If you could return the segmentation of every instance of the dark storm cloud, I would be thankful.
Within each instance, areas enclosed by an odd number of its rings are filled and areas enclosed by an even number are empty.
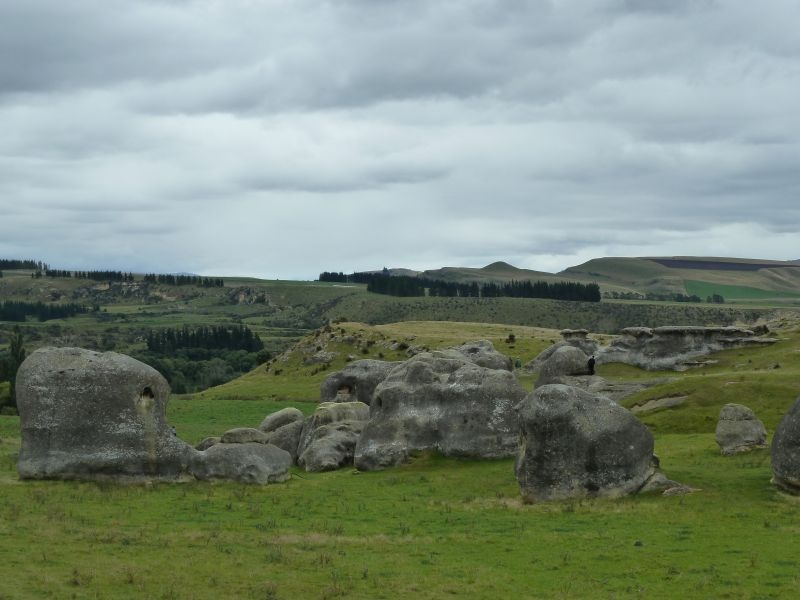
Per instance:
[[[528,267],[554,270],[599,255],[717,254],[794,259],[800,217],[797,200],[800,123],[795,103],[800,89],[800,8],[793,2],[777,0],[768,6],[730,0],[633,1],[339,0],[162,0],[7,0],[0,5],[0,255],[32,254],[77,267],[93,266],[310,277],[322,269],[359,269],[385,265],[421,268],[509,260]]]

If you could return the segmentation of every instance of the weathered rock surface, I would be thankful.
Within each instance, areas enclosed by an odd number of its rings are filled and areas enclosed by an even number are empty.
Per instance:
[[[588,357],[583,351],[576,347],[570,345],[566,345],[557,349],[543,364],[540,369],[540,373],[535,387],[549,384],[558,383],[562,383],[562,377],[588,375]]]
[[[520,446],[515,467],[516,475],[525,502],[532,502],[600,496],[615,497],[636,493],[643,488],[655,473],[653,457],[653,437],[649,430],[628,411],[607,398],[565,385],[544,385],[526,397],[517,407],[521,427]]]
[[[492,369],[497,369],[509,371],[513,370],[512,359],[496,350],[491,342],[487,340],[479,340],[466,343],[453,349],[469,361],[479,366]]]
[[[533,372],[539,371],[545,362],[560,348],[567,346],[572,346],[578,348],[588,357],[598,353],[599,349],[599,345],[597,341],[588,338],[588,330],[582,329],[565,329],[560,332],[563,339],[542,351],[537,357],[530,361],[524,366],[525,370]]]
[[[205,438],[195,445],[195,449],[199,451],[204,451],[212,446],[221,442],[221,438],[217,436],[207,437]]]
[[[394,369],[376,389],[371,407],[371,416],[356,445],[355,464],[359,470],[374,470],[402,463],[414,451],[435,450],[449,456],[492,458],[512,456],[517,448],[518,428],[513,408],[526,394],[510,371],[481,367],[463,357],[454,358],[452,352],[432,352],[419,354]]]
[[[226,431],[221,437],[221,443],[226,444],[259,443],[267,443],[268,441],[267,435],[258,429],[252,428],[241,427]]]
[[[378,384],[384,380],[391,370],[400,363],[376,360],[359,360],[347,365],[343,370],[330,374],[322,383],[320,393],[322,402],[347,402],[356,400],[365,404],[370,405],[374,391]]]
[[[292,462],[289,453],[270,444],[252,443],[229,444],[221,443],[213,446],[195,456],[190,467],[196,479],[207,480],[221,479],[254,484],[265,484],[285,481],[290,476],[289,472]]]
[[[315,430],[325,425],[342,421],[367,421],[370,417],[370,407],[363,402],[321,402],[314,413],[305,420],[297,452],[298,456],[303,454],[311,441]]]
[[[296,464],[298,457],[298,449],[305,422],[301,420],[289,423],[266,434],[269,443],[288,452],[292,458],[292,462]]]
[[[303,421],[305,417],[301,411],[294,407],[286,407],[265,417],[259,426],[259,430],[265,433],[269,433],[289,424],[299,421]]]
[[[291,459],[288,453],[268,444],[245,443],[231,444],[218,443],[219,438],[207,438],[199,446],[207,449],[199,451],[177,438],[166,422],[165,413],[169,390],[166,380],[154,369],[128,356],[109,352],[101,353],[75,348],[44,348],[32,353],[19,369],[17,383],[22,443],[17,468],[22,479],[79,479],[120,481],[201,479],[226,479],[263,484],[288,478]]]
[[[333,470],[353,464],[354,452],[357,441],[367,421],[359,421],[345,420],[331,423],[318,427],[311,433],[306,448],[297,461],[298,465],[302,467],[309,472],[315,472]]]
[[[767,433],[763,424],[756,416],[752,410],[745,406],[738,404],[726,404],[721,410],[716,430],[716,440],[723,455],[730,455],[749,451],[755,448],[765,448],[767,444]]]
[[[796,495],[800,495],[800,397],[798,397],[787,413],[781,420],[774,434],[771,447],[771,455],[773,475],[773,483],[784,490]]]
[[[597,356],[597,364],[617,362],[628,364],[651,370],[684,370],[693,364],[697,358],[716,351],[743,346],[774,344],[775,339],[755,336],[751,330],[735,327],[668,326],[653,329],[642,327],[631,327],[622,330],[622,335],[614,340],[609,346],[600,350]]]
[[[18,373],[17,388],[21,433],[21,445],[18,462],[19,476],[24,479],[102,479],[113,478],[152,479],[176,479],[185,474],[196,451],[173,434],[164,417],[170,388],[165,379],[154,369],[128,356],[109,352],[101,353],[75,348],[43,348],[32,353],[22,364]]]

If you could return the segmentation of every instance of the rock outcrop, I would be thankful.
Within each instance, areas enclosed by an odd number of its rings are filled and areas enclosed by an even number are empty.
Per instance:
[[[533,372],[539,371],[545,362],[559,349],[566,346],[572,346],[581,350],[587,357],[598,353],[599,349],[599,345],[597,341],[588,338],[588,330],[584,329],[565,329],[560,332],[563,339],[542,351],[538,356],[524,365],[525,370]]]
[[[268,439],[267,435],[258,429],[243,427],[239,427],[227,431],[220,437],[220,442],[224,444],[232,444],[259,443],[264,444],[268,443]]]
[[[370,405],[375,388],[387,377],[390,371],[401,363],[367,359],[369,360],[359,360],[349,364],[345,368],[326,377],[321,386],[320,395],[322,402],[344,402],[357,401]]]
[[[17,393],[21,432],[21,444],[17,470],[22,479],[177,479],[186,474],[196,451],[174,435],[164,417],[170,389],[165,379],[154,369],[128,356],[109,352],[101,353],[75,348],[43,348],[32,353],[21,365],[17,378]]]
[[[588,362],[589,358],[583,351],[576,347],[570,345],[566,345],[557,349],[543,364],[540,369],[536,387],[549,384],[562,383],[564,377],[589,375]]]
[[[270,414],[264,418],[259,426],[259,430],[265,433],[269,433],[292,423],[299,421],[303,421],[305,417],[301,411],[294,407],[287,407]]]
[[[513,364],[510,358],[496,350],[491,342],[487,340],[472,341],[453,348],[457,352],[462,355],[465,359],[479,366],[492,369],[496,369],[509,371],[513,371]]]
[[[755,336],[751,330],[735,327],[666,326],[653,329],[644,327],[630,327],[622,330],[622,334],[599,352],[597,358],[598,364],[616,362],[628,364],[649,370],[683,370],[697,363],[698,358],[713,352],[736,347],[773,344],[776,339]]]
[[[288,453],[266,443],[225,444],[214,438],[206,438],[199,451],[177,438],[165,418],[169,387],[165,379],[154,369],[128,356],[109,352],[102,353],[76,348],[43,348],[32,353],[21,366],[16,379],[21,431],[21,445],[17,470],[22,479],[72,479],[130,481],[201,479],[226,479],[263,484],[288,478],[291,459]],[[229,436],[245,440],[246,436],[228,432]],[[245,430],[249,434],[265,435],[257,430]]]
[[[304,420],[289,423],[267,433],[267,439],[269,443],[288,452],[292,459],[293,464],[297,464],[298,454],[298,450],[305,422]]]
[[[782,489],[796,495],[800,495],[800,397],[798,397],[787,413],[781,420],[774,434],[771,446],[771,456],[773,475],[773,483]]]
[[[716,440],[723,455],[730,455],[749,451],[755,448],[765,448],[767,444],[767,433],[763,424],[756,416],[752,410],[745,406],[731,403],[724,406],[721,411],[716,429]]]
[[[450,352],[420,353],[394,369],[376,389],[370,411],[370,419],[359,438],[355,451],[355,466],[361,470],[375,470],[402,463],[415,451],[436,450],[447,456],[494,458],[511,456],[517,451],[518,427],[513,407],[526,395],[510,371],[481,367],[462,356],[457,358]]]
[[[520,421],[520,445],[515,467],[516,476],[525,502],[533,502],[602,496],[616,497],[639,492],[656,473],[653,452],[653,437],[649,430],[628,411],[607,398],[565,385],[544,385],[526,397],[517,407]]]

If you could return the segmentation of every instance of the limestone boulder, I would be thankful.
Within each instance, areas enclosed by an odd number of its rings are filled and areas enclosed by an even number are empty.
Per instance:
[[[212,436],[205,438],[195,445],[195,449],[199,451],[204,451],[212,446],[221,442],[221,438],[217,436]]]
[[[285,481],[290,477],[289,470],[293,462],[289,453],[270,444],[254,443],[243,443],[229,444],[221,443],[212,446],[203,452],[198,453],[193,459],[190,468],[193,475],[199,480],[229,480],[245,483],[261,485]]]
[[[292,458],[292,462],[296,464],[298,457],[298,449],[305,422],[302,420],[298,420],[284,425],[266,434],[268,443],[276,446],[288,452]]]
[[[781,420],[774,434],[771,446],[771,455],[773,475],[773,483],[784,490],[796,495],[800,495],[800,397],[798,397],[787,413]]]
[[[303,421],[305,417],[301,411],[294,407],[286,407],[265,417],[259,426],[259,430],[265,433],[269,433],[294,422]]]
[[[349,364],[343,369],[328,376],[321,385],[320,395],[322,402],[345,402],[358,401],[368,405],[371,403],[373,393],[378,384],[383,381],[391,370],[400,363],[395,362],[376,360],[357,360]]]
[[[513,456],[517,446],[518,428],[513,408],[526,394],[510,371],[481,367],[463,357],[455,358],[451,352],[430,352],[417,355],[394,369],[375,390],[369,421],[362,432],[355,449],[355,466],[361,470],[375,470],[402,463],[415,451],[434,450],[448,456],[487,458]]]
[[[509,371],[513,370],[512,359],[496,350],[491,342],[487,340],[478,340],[480,341],[469,342],[453,348],[460,354],[469,361],[479,366],[492,369],[497,369]]]
[[[329,424],[344,421],[367,421],[370,417],[370,407],[363,402],[324,402],[320,403],[314,413],[305,420],[297,450],[298,457],[302,456],[314,438],[314,432],[319,428]]]
[[[532,372],[536,372],[540,370],[546,361],[559,349],[566,346],[573,346],[581,350],[587,357],[598,354],[600,348],[598,342],[587,337],[589,333],[587,329],[565,329],[560,332],[563,339],[547,348],[524,366],[525,370]]]
[[[76,348],[59,348],[47,347],[34,352],[22,363],[17,376],[17,396],[20,419],[21,443],[17,470],[22,479],[177,479],[186,474],[187,466],[198,452],[177,437],[167,423],[165,415],[170,390],[166,380],[154,369],[128,356],[110,352],[102,353]]]
[[[267,435],[258,429],[252,428],[241,427],[226,431],[221,437],[221,443],[226,444],[259,443],[267,443],[268,441]]]
[[[758,419],[752,410],[745,406],[731,403],[724,406],[721,411],[716,429],[716,440],[723,455],[730,455],[749,451],[755,448],[764,448],[767,444],[767,433],[763,423]]]
[[[353,464],[354,452],[357,441],[367,421],[359,421],[345,420],[327,424],[317,428],[312,432],[306,448],[303,453],[298,459],[298,465],[309,472],[315,472],[333,470]]]
[[[628,411],[604,396],[596,395],[571,386],[555,384],[539,387],[518,405],[520,429],[520,444],[515,467],[516,476],[525,502],[533,502],[602,496],[615,497],[636,493],[643,488],[655,473],[653,457],[653,437],[649,430]]]
[[[556,383],[563,383],[562,378],[567,377],[588,375],[588,363],[589,357],[583,351],[576,347],[571,345],[566,345],[559,348],[545,361],[541,367],[539,377],[536,384],[537,387],[544,385]]]

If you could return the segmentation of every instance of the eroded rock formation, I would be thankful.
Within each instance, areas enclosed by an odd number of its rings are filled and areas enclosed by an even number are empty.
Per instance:
[[[479,366],[458,352],[421,353],[395,368],[375,390],[370,417],[356,445],[355,466],[362,470],[375,470],[402,463],[415,451],[436,450],[445,455],[482,458],[497,458],[514,455],[517,446],[518,428],[513,407],[525,396],[525,392],[510,371]]]
[[[752,410],[745,406],[731,403],[724,406],[721,410],[715,434],[715,438],[723,455],[730,455],[749,451],[755,448],[765,448],[767,444],[767,433],[763,423],[758,419]]]

